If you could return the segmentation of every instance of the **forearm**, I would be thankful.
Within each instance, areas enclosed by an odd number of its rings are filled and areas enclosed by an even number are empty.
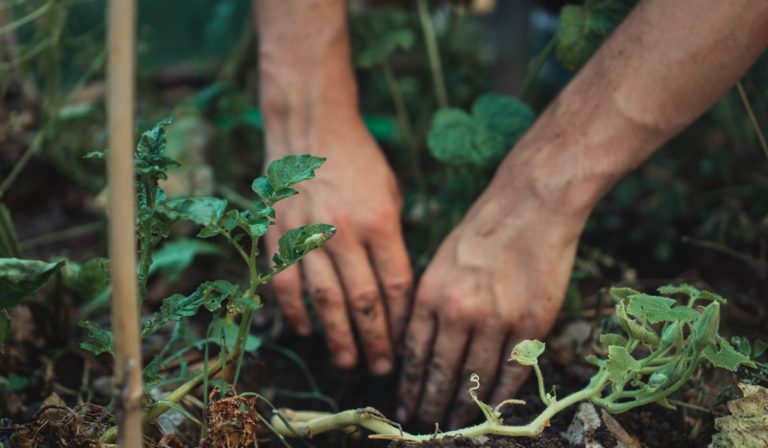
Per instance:
[[[341,131],[344,126],[360,120],[357,110],[357,88],[351,61],[347,19],[347,0],[254,0],[259,34],[260,99],[267,130],[267,146],[272,153],[283,153],[308,150],[318,138],[317,134]]]
[[[639,164],[668,139],[686,126],[713,104],[741,76],[768,45],[768,3],[763,0],[680,0],[673,2],[662,0],[645,0],[639,4],[626,20],[541,116],[500,168],[492,186],[503,190],[525,181],[540,206],[572,214],[585,219],[595,204],[616,181]]]

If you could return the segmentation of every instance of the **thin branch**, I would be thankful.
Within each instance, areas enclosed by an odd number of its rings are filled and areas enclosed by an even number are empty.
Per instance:
[[[756,134],[761,146],[767,157],[768,157],[768,144],[765,137],[762,132],[752,108],[749,100],[747,96],[744,88],[739,80],[736,85],[742,101],[750,120],[750,122]]]
[[[449,105],[442,66],[436,37],[426,0],[417,0],[418,13],[424,36],[433,82],[438,104],[441,108],[445,108]]]

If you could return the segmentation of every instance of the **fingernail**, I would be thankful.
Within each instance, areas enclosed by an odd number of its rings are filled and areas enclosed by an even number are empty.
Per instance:
[[[385,375],[391,372],[392,367],[392,363],[389,359],[385,358],[379,358],[373,362],[371,369],[375,375]]]
[[[354,357],[352,353],[348,351],[342,351],[337,353],[335,357],[335,364],[340,367],[345,368],[349,368],[353,366],[355,362]]]
[[[311,326],[305,324],[301,324],[296,327],[296,332],[301,336],[308,337],[311,333]]]
[[[408,413],[405,407],[401,406],[396,409],[395,416],[398,421],[403,423],[407,421],[408,419]]]

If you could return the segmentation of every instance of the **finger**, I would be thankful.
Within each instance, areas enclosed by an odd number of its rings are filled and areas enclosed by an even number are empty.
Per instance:
[[[312,324],[302,298],[301,281],[300,271],[298,266],[291,266],[275,276],[271,281],[272,288],[276,296],[284,317],[290,326],[299,334],[303,336],[309,336],[312,330]],[[266,241],[267,249],[272,253],[277,252],[277,236],[267,236]]]
[[[520,388],[525,382],[531,371],[530,367],[520,365],[516,362],[508,360],[513,348],[521,339],[517,337],[510,337],[500,359],[501,365],[497,382],[491,397],[490,403],[495,406],[505,400],[514,398]]]
[[[397,419],[402,422],[407,421],[415,413],[430,349],[435,328],[435,320],[428,307],[417,299],[417,303],[407,328],[403,349],[401,375],[398,392],[398,398],[400,405],[396,413]]]
[[[327,344],[335,365],[342,368],[351,368],[357,364],[357,353],[354,338],[348,317],[343,291],[329,255],[321,248],[306,255],[302,263],[311,298],[315,306],[324,331]]]
[[[393,351],[389,336],[386,315],[376,279],[367,254],[363,246],[358,244],[337,245],[336,250],[333,254],[337,269],[340,274],[353,320],[360,336],[361,343],[370,371],[377,375],[383,375],[389,373],[393,366]]]
[[[481,401],[485,401],[490,393],[495,380],[499,363],[499,355],[504,342],[504,334],[502,330],[485,329],[473,335],[466,361],[462,370],[462,378],[456,394],[456,400],[449,416],[449,428],[457,428],[465,425],[479,416],[480,409],[468,393],[468,389],[473,386],[470,382],[470,376],[474,373],[479,374],[480,386],[475,392]]]
[[[440,422],[452,397],[457,375],[468,338],[468,333],[465,328],[454,325],[445,325],[445,320],[441,320],[431,359],[428,365],[427,374],[423,394],[420,401],[419,412],[419,418],[426,423]]]
[[[412,273],[409,258],[403,242],[402,231],[398,224],[394,235],[389,238],[374,238],[370,244],[370,253],[384,298],[389,317],[389,329],[394,342],[399,343],[402,338],[406,322],[409,304],[412,294]]]

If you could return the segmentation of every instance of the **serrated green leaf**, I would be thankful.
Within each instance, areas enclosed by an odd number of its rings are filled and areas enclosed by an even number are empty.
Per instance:
[[[167,281],[174,282],[178,280],[182,272],[188,268],[196,257],[204,255],[224,256],[226,253],[219,247],[211,243],[197,239],[191,239],[184,238],[168,242],[153,252],[153,260],[150,269],[150,274],[160,272]]]
[[[522,101],[513,97],[488,93],[481,96],[475,101],[472,107],[472,114],[475,120],[482,124],[486,129],[503,137],[505,150],[510,150],[519,139],[532,124],[537,116],[531,107]]]
[[[568,69],[575,70],[582,66],[592,55],[629,12],[636,3],[636,0],[588,0],[583,6],[567,5],[561,9],[560,18],[560,29],[557,35],[556,50],[556,56]]]
[[[683,294],[693,299],[698,298],[702,291],[688,284],[680,284],[678,285],[667,285],[659,287],[657,290],[659,293],[668,296],[672,296],[678,294]]]
[[[87,301],[91,301],[97,297],[108,288],[110,284],[109,269],[109,259],[105,258],[94,258],[81,265],[81,264],[69,261],[62,271],[64,284],[67,288],[71,289]]]
[[[192,198],[182,198],[165,201],[157,206],[157,211],[165,216],[171,221],[184,220],[189,221],[204,227],[208,226],[221,220],[228,204],[227,200],[211,197],[194,197]]]
[[[706,300],[713,301],[711,302],[716,302],[722,305],[727,303],[727,300],[723,298],[723,297],[719,295],[709,291],[701,291],[699,298]]]
[[[544,351],[546,346],[543,342],[536,340],[523,340],[516,344],[511,353],[509,361],[515,361],[522,365],[531,366],[538,363],[538,358]]]
[[[163,155],[167,144],[165,134],[165,128],[172,123],[172,118],[168,117],[160,121],[150,130],[143,133],[139,139],[137,146],[135,158],[135,165],[137,174],[149,176],[154,180],[167,178],[166,172],[170,169],[181,165],[176,161]],[[141,183],[139,187],[144,187]]]
[[[677,302],[673,299],[660,296],[655,296],[644,294],[637,294],[629,297],[628,302],[627,312],[637,317],[646,319],[653,324],[664,321],[691,321],[697,319],[700,315],[696,310],[683,306],[674,306]]]
[[[217,280],[212,282],[206,282],[200,285],[196,291],[189,295],[175,294],[163,300],[160,310],[152,315],[150,319],[145,322],[142,332],[142,338],[152,334],[171,321],[179,321],[184,318],[196,315],[202,305],[211,312],[220,308],[223,301],[237,296],[241,294],[238,286],[223,280]]]
[[[297,155],[293,154],[273,161],[268,165],[266,175],[256,179],[252,184],[253,191],[259,195],[263,200],[269,204],[273,204],[278,201],[284,199],[297,193],[297,191],[291,187],[299,182],[315,178],[315,170],[319,168],[325,162],[325,158],[305,154]]]
[[[614,384],[619,385],[625,384],[637,374],[640,370],[641,366],[640,362],[633,358],[629,352],[624,347],[616,346],[610,346],[609,349],[608,359],[605,365],[607,371],[610,379]]]
[[[627,334],[633,337],[649,347],[657,347],[660,341],[659,336],[651,329],[629,316],[626,311],[626,307],[624,303],[618,303],[615,308],[615,316],[618,323]]]
[[[414,32],[408,28],[408,15],[400,9],[386,7],[368,10],[364,13],[352,16],[350,23],[352,35],[352,45],[355,64],[363,68],[371,68],[384,62],[399,50],[407,50],[411,48],[415,40]]]
[[[104,329],[98,324],[92,321],[81,321],[78,325],[87,331],[86,340],[80,343],[80,347],[85,350],[89,351],[96,355],[99,355],[103,353],[114,355],[113,347],[114,347],[113,335],[111,331]]]
[[[628,287],[613,287],[609,289],[609,295],[614,301],[619,302],[623,301],[634,295],[641,294],[640,292]]]
[[[619,346],[626,346],[628,342],[627,338],[621,335],[612,333],[602,334],[599,338],[600,343],[605,347],[614,346],[612,345]]]
[[[0,258],[0,309],[14,307],[22,300],[32,294],[45,284],[52,275],[63,267],[65,262],[62,260],[51,263],[34,260],[27,260],[15,258]]]
[[[734,349],[728,341],[719,336],[716,348],[714,344],[707,345],[702,351],[702,356],[710,362],[713,366],[729,370],[734,371],[741,365],[756,368],[756,364],[747,356]]]
[[[273,256],[273,260],[277,267],[283,267],[297,262],[312,250],[320,247],[328,241],[335,233],[335,227],[327,224],[313,224],[292,229],[281,235],[278,241],[278,253]]]

